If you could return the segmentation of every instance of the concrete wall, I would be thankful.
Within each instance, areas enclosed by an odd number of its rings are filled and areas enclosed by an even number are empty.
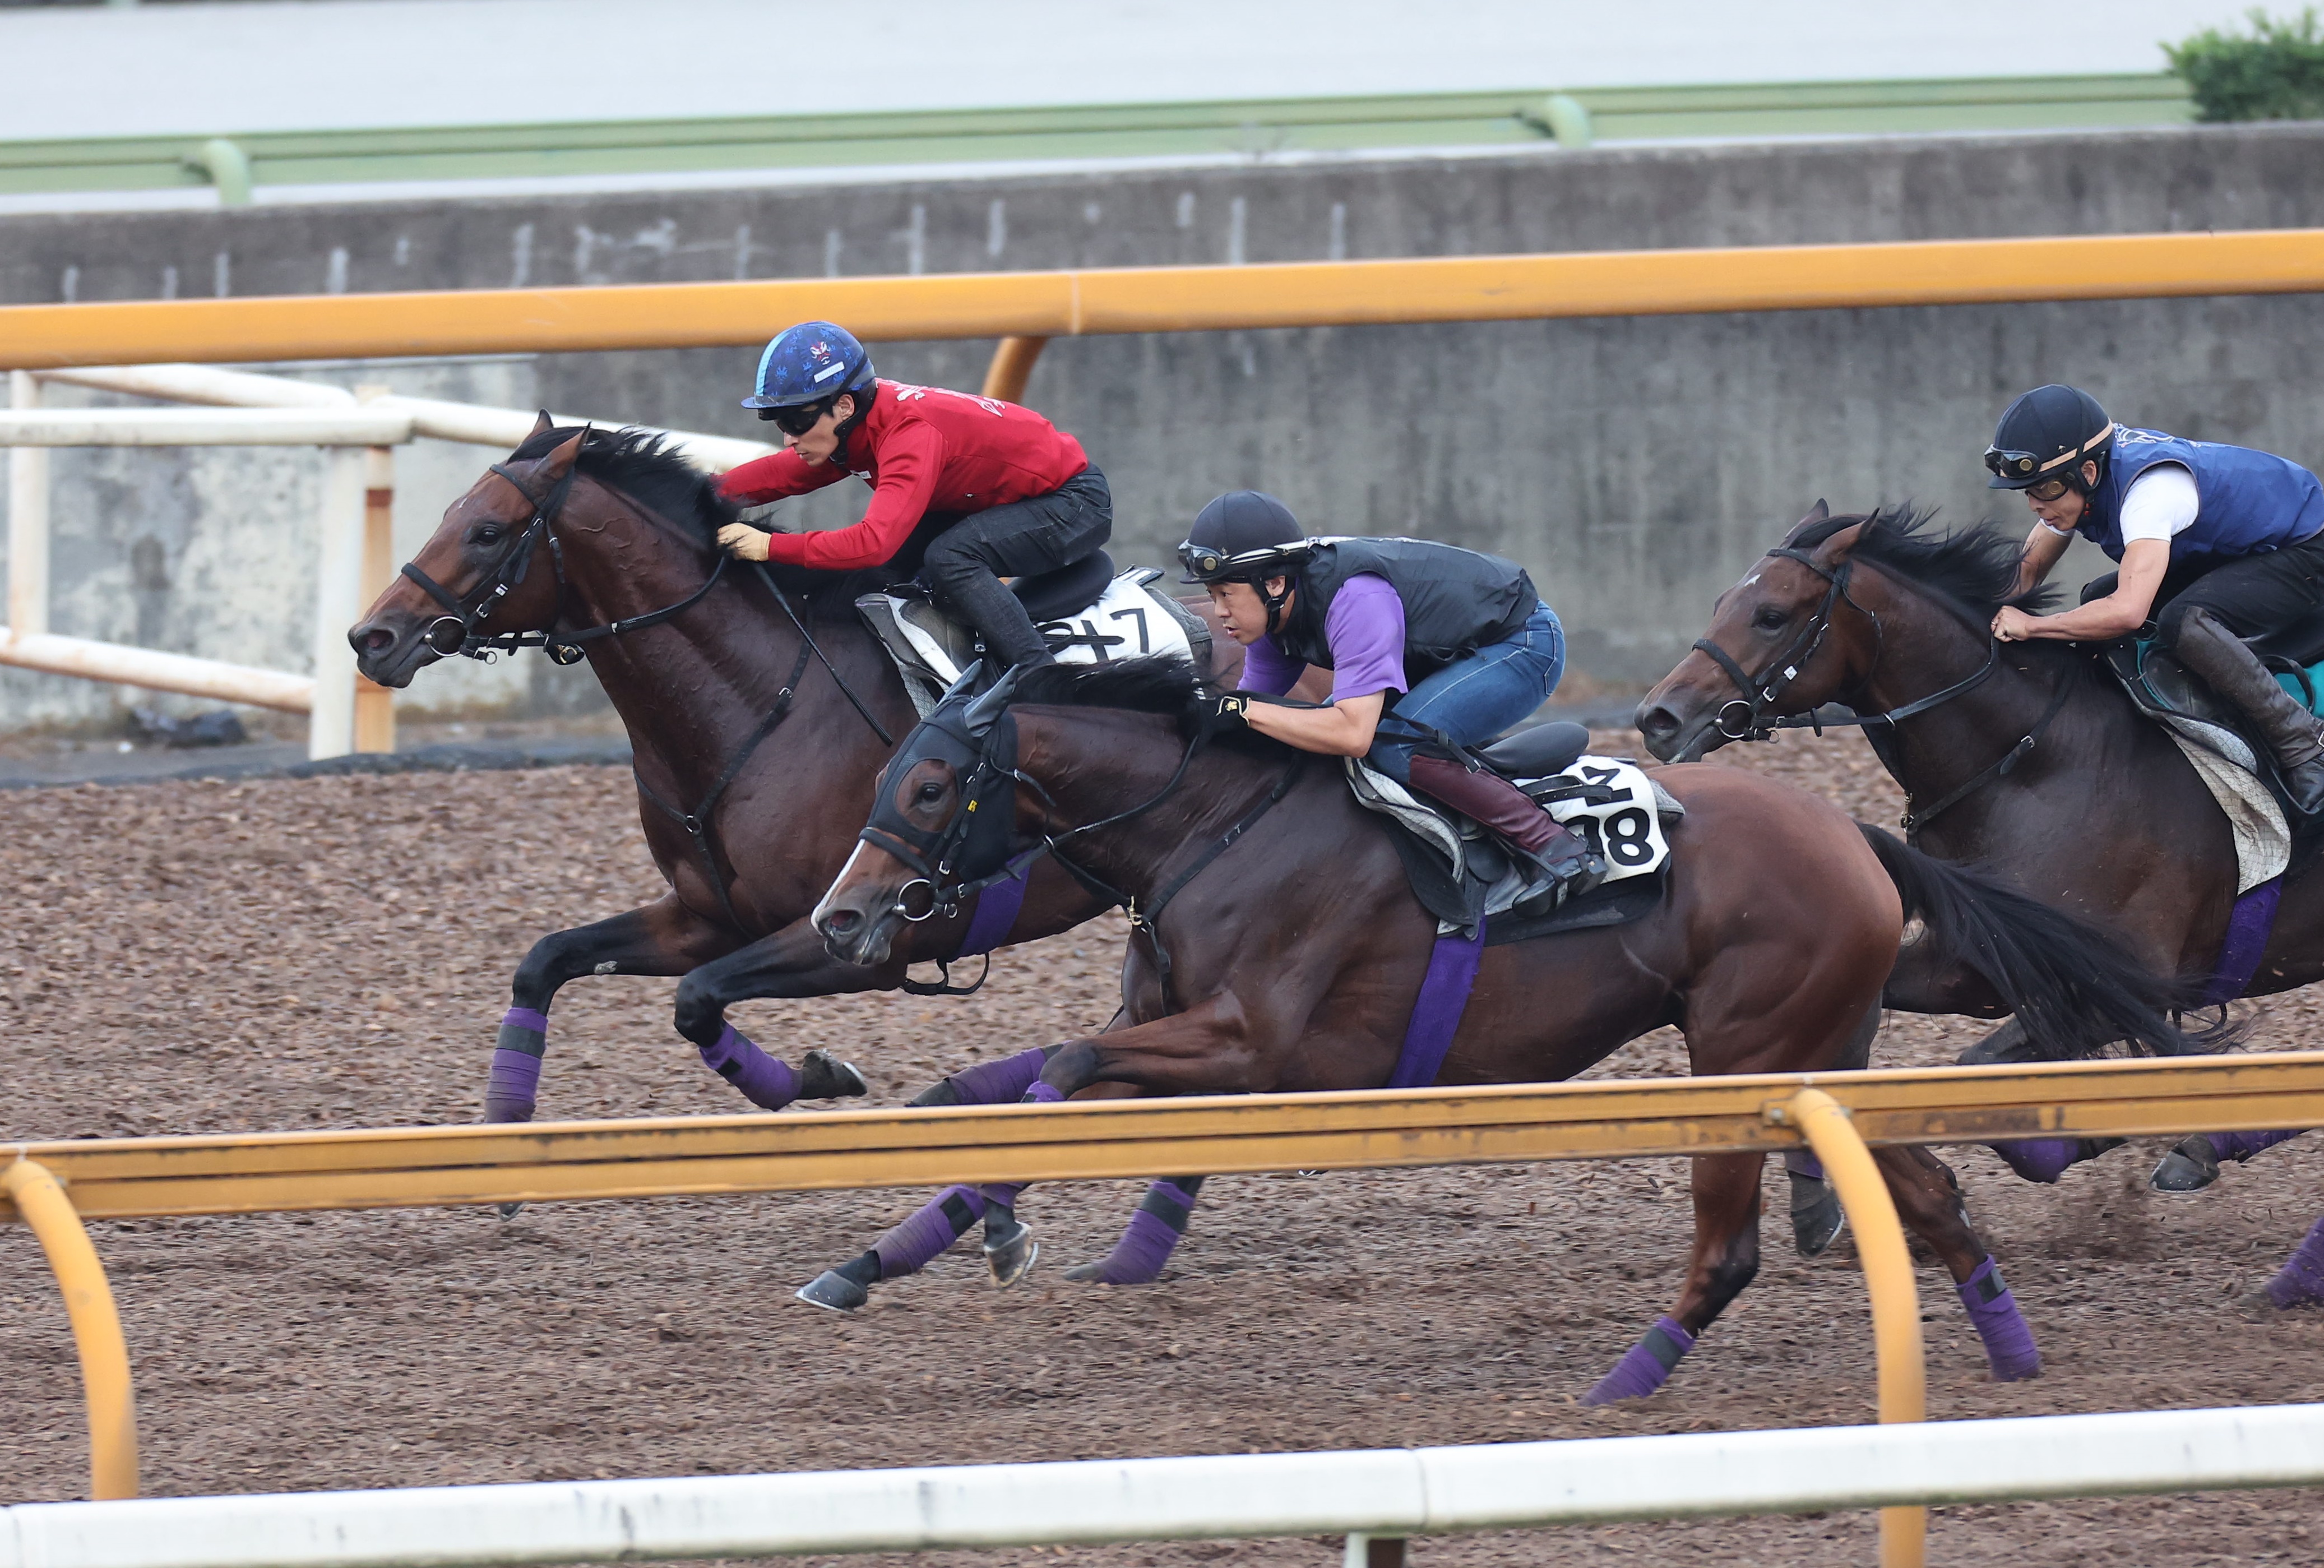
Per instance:
[[[1960,521],[2014,510],[1984,490],[1977,458],[2007,396],[2052,378],[2087,385],[2121,418],[2324,463],[2324,298],[2294,296],[1092,338],[1051,345],[1028,397],[1084,438],[1115,485],[1120,558],[1158,561],[1204,499],[1240,484],[1277,491],[1317,530],[1415,532],[1505,552],[1526,563],[1572,629],[1576,694],[1637,688],[1682,655],[1718,592],[1819,495],[1847,511],[1913,497]],[[2324,225],[2324,126],[2279,125],[2125,134],[1630,148],[643,195],[0,219],[0,300],[658,281]],[[57,629],[298,667],[309,638],[301,567],[317,464],[294,455],[59,455]],[[735,406],[753,355],[735,350],[567,355],[317,373],[475,399],[757,436]],[[587,687],[530,661],[422,682],[413,699],[537,711],[588,700]],[[397,530],[408,550],[489,457],[473,448],[421,449],[404,465]],[[0,678],[0,719],[93,718],[115,700],[111,691],[13,672]],[[905,380],[975,385],[989,343],[883,346],[881,368]],[[796,510],[817,526],[849,520],[862,493],[848,485]]]

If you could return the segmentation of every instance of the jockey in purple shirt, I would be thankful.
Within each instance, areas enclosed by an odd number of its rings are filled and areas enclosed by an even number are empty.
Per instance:
[[[1259,732],[1308,752],[1364,757],[1372,768],[1477,821],[1515,845],[1574,892],[1603,878],[1603,861],[1510,782],[1487,769],[1472,769],[1435,741],[1478,747],[1526,719],[1554,691],[1563,669],[1563,629],[1522,568],[1501,558],[1432,541],[1396,538],[1305,538],[1286,505],[1269,494],[1247,491],[1219,496],[1203,509],[1178,551],[1187,581],[1204,584],[1227,632],[1246,648],[1240,691],[1282,696],[1312,664],[1333,671],[1332,701],[1320,708],[1222,698],[1221,707]]]

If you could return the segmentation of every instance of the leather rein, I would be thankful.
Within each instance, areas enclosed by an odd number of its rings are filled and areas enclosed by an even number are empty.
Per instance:
[[[1833,569],[1818,565],[1808,550],[1784,545],[1766,551],[1766,557],[1790,559],[1826,581],[1827,588],[1820,605],[1790,644],[1772,659],[1758,678],[1749,675],[1734,657],[1706,637],[1692,644],[1716,663],[1744,695],[1721,706],[1712,720],[1720,733],[1729,741],[1766,741],[1777,730],[1809,728],[1820,736],[1825,727],[1862,727],[1886,765],[1889,761],[1884,740],[1893,737],[1895,725],[1978,688],[1997,672],[2000,642],[1989,636],[1986,661],[1969,676],[1931,695],[1880,713],[1825,719],[1818,712],[1768,717],[1766,712],[1794,681],[1821,648],[1840,604],[1847,604],[1872,623],[1876,650],[1868,669],[1877,668],[1885,647],[1885,632],[1878,615],[1854,600],[1848,589],[1856,563],[1852,557]],[[2009,773],[2034,749],[2070,694],[2071,683],[2062,679],[2045,711],[2008,752],[1923,809],[1905,811],[1899,823],[1909,834],[1992,781]],[[1887,726],[1886,737],[1873,734],[1874,725]]]

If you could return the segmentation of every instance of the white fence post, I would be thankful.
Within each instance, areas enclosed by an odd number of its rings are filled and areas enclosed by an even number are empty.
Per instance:
[[[310,717],[309,758],[318,760],[348,754],[355,749],[356,672],[355,653],[346,633],[361,613],[361,586],[365,517],[366,449],[359,447],[328,447],[320,527],[317,583],[314,672],[316,683]]]
[[[6,608],[9,632],[15,636],[42,635],[49,631],[51,461],[47,449],[20,447],[10,452],[9,503],[9,570]],[[41,383],[31,372],[10,372],[10,407],[17,409],[37,409],[41,400]]]
[[[358,577],[359,614],[364,613],[396,578],[392,527],[395,448],[383,446],[365,449],[364,529]],[[355,698],[354,744],[358,752],[391,753],[395,751],[393,692],[357,676]],[[368,383],[355,389],[359,402],[370,404],[391,394],[391,387]]]

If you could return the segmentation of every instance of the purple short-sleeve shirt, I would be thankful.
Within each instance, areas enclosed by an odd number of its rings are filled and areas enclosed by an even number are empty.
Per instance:
[[[1406,621],[1401,600],[1387,579],[1373,573],[1351,576],[1334,597],[1325,618],[1325,641],[1335,664],[1332,698],[1335,703],[1385,691],[1409,690],[1403,662]],[[1239,688],[1280,695],[1289,690],[1304,672],[1305,665],[1283,650],[1272,636],[1262,636],[1247,648]]]

